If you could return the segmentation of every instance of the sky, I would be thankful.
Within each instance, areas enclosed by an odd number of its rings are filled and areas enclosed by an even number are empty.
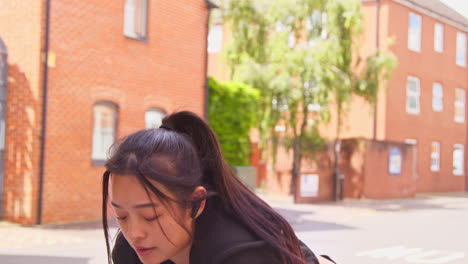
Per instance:
[[[444,3],[448,6],[455,10],[459,13],[463,15],[467,18],[468,18],[468,0],[442,0],[440,1]]]

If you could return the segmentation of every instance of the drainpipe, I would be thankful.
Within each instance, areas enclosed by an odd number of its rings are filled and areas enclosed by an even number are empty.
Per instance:
[[[40,141],[40,152],[39,175],[39,188],[38,192],[37,215],[36,224],[38,225],[42,224],[43,195],[45,156],[46,125],[47,109],[47,103],[48,81],[48,59],[49,45],[50,23],[50,0],[46,0],[45,19],[45,28],[44,45],[43,80],[42,115],[42,119]]]
[[[209,30],[210,20],[211,10],[215,8],[218,8],[218,6],[208,0],[206,0],[206,4],[208,9],[206,24],[205,53],[205,82],[204,86],[205,92],[204,113],[205,120],[209,121],[208,120],[208,109],[209,95],[208,74],[208,40]]]
[[[380,18],[379,20],[380,14],[380,0],[376,0],[376,19],[375,23],[376,27],[375,30],[375,47],[377,53],[379,49],[379,32]],[[373,140],[376,140],[377,132],[377,120],[378,92],[377,92],[375,96],[375,100],[373,110]],[[377,81],[377,85],[379,85],[378,79]]]

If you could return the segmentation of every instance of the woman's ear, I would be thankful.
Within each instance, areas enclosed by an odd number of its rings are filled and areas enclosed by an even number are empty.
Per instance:
[[[200,201],[198,200],[206,196],[207,192],[206,188],[202,186],[197,186],[193,192],[191,196],[191,199],[195,201],[193,205],[191,216],[195,220],[203,211],[205,207],[206,203],[206,199],[204,199]]]

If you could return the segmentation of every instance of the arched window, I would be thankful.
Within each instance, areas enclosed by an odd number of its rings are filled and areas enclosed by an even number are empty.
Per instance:
[[[153,128],[157,128],[161,125],[162,121],[162,120],[166,114],[164,111],[156,108],[150,108],[152,109],[148,109],[145,114],[145,127],[146,129]]]
[[[94,105],[93,113],[94,115],[93,133],[92,152],[92,158],[93,162],[97,165],[102,165],[107,158],[107,154],[109,149],[115,140],[116,135],[117,121],[117,107],[115,104],[108,102],[99,102]]]

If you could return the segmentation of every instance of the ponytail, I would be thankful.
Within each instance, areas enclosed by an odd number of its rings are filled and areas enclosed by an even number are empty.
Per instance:
[[[202,170],[202,183],[213,189],[221,200],[224,208],[234,215],[254,233],[278,251],[281,257],[283,263],[297,264],[304,263],[304,257],[301,249],[301,245],[294,231],[287,221],[267,204],[259,198],[236,177],[233,171],[228,165],[222,157],[220,146],[215,134],[206,122],[193,113],[184,111],[169,115],[162,120],[162,128],[169,129],[186,136],[192,142],[199,156]]]

